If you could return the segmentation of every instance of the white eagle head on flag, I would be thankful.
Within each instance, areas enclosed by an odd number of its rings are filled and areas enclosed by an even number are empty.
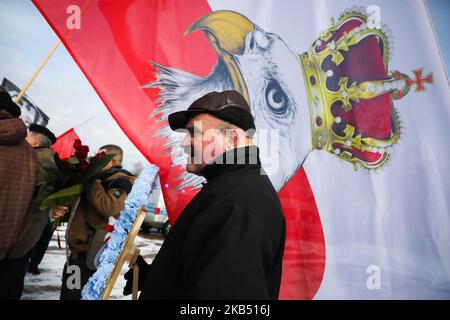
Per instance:
[[[324,150],[353,165],[356,170],[360,166],[369,170],[379,168],[388,160],[391,148],[400,138],[400,120],[392,101],[404,97],[415,83],[417,92],[424,90],[424,82],[432,83],[432,74],[422,78],[422,69],[414,70],[415,79],[411,79],[405,74],[388,69],[389,58],[392,53],[392,36],[386,26],[380,29],[368,27],[364,8],[353,8],[344,12],[337,21],[331,20],[331,26],[317,38],[307,52],[299,54],[293,52],[280,36],[264,31],[244,16],[234,11],[216,11],[199,18],[185,33],[203,30],[219,59],[209,76],[204,78],[176,69],[156,64],[156,80],[145,85],[144,88],[157,88],[161,90],[157,101],[161,105],[151,114],[166,123],[169,114],[187,109],[191,103],[208,92],[234,89],[241,93],[248,101],[254,117],[257,131],[263,129],[278,129],[278,150],[279,168],[270,178],[276,190],[280,190],[302,165],[311,150]],[[172,165],[185,166],[187,159],[180,144],[185,134],[174,132],[166,124],[154,134],[167,140],[165,146],[174,160]],[[177,188],[201,186],[202,177],[185,172],[179,177],[181,181]],[[269,146],[273,137],[268,133],[264,145]]]

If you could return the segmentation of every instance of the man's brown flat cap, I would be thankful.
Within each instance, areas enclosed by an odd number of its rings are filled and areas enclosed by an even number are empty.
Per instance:
[[[255,129],[254,119],[252,115],[248,104],[244,97],[238,92],[234,90],[228,90],[230,91],[218,92],[214,91],[203,96],[192,103],[187,110],[173,113],[168,116],[169,124],[172,130],[184,128],[189,120],[198,114],[207,113],[237,126],[244,130]]]

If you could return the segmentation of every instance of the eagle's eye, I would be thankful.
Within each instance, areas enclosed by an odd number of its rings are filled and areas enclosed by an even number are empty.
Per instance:
[[[288,98],[286,94],[280,86],[278,81],[271,79],[266,87],[265,94],[266,101],[269,108],[273,113],[281,115],[287,112],[288,106]]]

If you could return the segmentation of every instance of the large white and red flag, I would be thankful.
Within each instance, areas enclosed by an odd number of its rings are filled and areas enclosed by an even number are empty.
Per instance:
[[[162,189],[171,220],[175,221],[181,211],[200,188],[202,179],[184,172],[185,159],[179,146],[182,135],[171,131],[167,125],[167,114],[187,108],[191,102],[209,91],[238,90],[250,103],[255,119],[263,164],[280,196],[287,222],[287,234],[280,299],[340,298],[450,298],[450,142],[450,89],[425,1],[356,0],[352,1],[310,1],[120,0],[34,0],[35,4],[63,42],[121,128],[148,160],[159,166]],[[268,136],[259,133],[270,129]]]

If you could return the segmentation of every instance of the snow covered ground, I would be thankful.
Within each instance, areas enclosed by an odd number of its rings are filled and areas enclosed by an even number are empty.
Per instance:
[[[39,267],[41,275],[33,275],[28,272],[25,278],[24,289],[22,300],[59,300],[60,289],[61,285],[61,279],[63,267],[66,260],[65,249],[65,241],[64,236],[66,227],[62,226],[58,232],[60,237],[60,241],[62,249],[59,248],[57,242],[57,232],[55,232],[44,257]],[[141,250],[141,254],[148,263],[152,261],[162,245],[164,238],[160,233],[147,233],[141,232],[137,237],[134,244]],[[125,263],[121,273],[110,296],[110,300],[131,300],[131,295],[125,297],[122,293],[125,283],[123,275],[128,269],[128,263]]]

